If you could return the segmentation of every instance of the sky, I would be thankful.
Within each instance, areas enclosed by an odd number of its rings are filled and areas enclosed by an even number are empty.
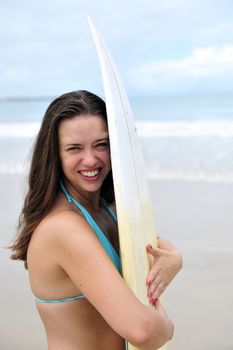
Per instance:
[[[98,0],[0,0],[0,98],[12,96],[53,96],[76,89],[86,89],[97,93],[102,91],[102,83],[95,49],[86,20],[86,14],[91,15],[96,27],[103,37],[112,55],[129,94],[134,95],[176,94],[233,93],[233,0],[227,0]]]

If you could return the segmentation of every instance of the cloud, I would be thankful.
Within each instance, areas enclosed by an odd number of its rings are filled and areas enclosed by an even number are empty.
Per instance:
[[[204,46],[221,46],[224,44],[232,44],[233,42],[233,25],[232,20],[227,20],[226,18],[224,19],[219,21],[215,21],[215,23],[208,24],[200,27],[195,31],[194,41],[199,43],[199,45]]]
[[[191,55],[175,60],[159,60],[151,62],[135,68],[129,71],[128,74],[130,78],[133,82],[141,85],[145,88],[149,88],[163,84],[169,87],[169,83],[174,84],[174,80],[179,86],[179,82],[185,83],[185,79],[189,86],[191,82],[207,80],[215,77],[222,78],[230,75],[233,76],[233,45],[226,45],[221,47],[216,47],[194,48]]]
[[[224,44],[233,44],[232,34],[233,30],[231,14],[232,0],[205,0],[205,6],[201,0],[149,0],[127,1],[101,0],[97,2],[92,0],[49,0],[45,2],[35,2],[27,0],[14,0],[10,1],[2,0],[0,4],[0,38],[1,46],[0,65],[2,73],[0,85],[0,95],[25,94],[55,94],[58,86],[62,89],[70,89],[76,86],[84,86],[91,89],[101,84],[98,64],[94,47],[85,18],[85,13],[89,13],[93,18],[97,28],[103,36],[118,66],[120,72],[133,94],[138,83],[143,89],[172,87],[176,90],[178,83],[183,86],[212,77],[220,77],[230,71],[231,62],[223,62],[224,70],[219,62],[215,62],[213,57],[221,55],[226,48]],[[192,51],[193,47],[207,49],[196,49]],[[130,68],[130,74],[126,75]]]

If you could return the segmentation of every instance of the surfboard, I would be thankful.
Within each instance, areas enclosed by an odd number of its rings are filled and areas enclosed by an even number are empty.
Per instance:
[[[149,191],[145,165],[130,104],[124,87],[114,62],[108,49],[104,41],[97,31],[89,15],[87,19],[96,49],[101,71],[107,111],[113,178],[119,231],[120,249],[123,274],[123,278],[139,300],[143,303],[149,305],[147,294],[146,279],[150,264],[150,258],[146,251],[146,245],[150,243],[156,246],[156,233],[154,213]],[[137,348],[128,343],[128,350],[137,350]]]

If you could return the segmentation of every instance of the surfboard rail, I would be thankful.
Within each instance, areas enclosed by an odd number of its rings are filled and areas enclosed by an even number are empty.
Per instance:
[[[106,103],[110,141],[112,167],[119,233],[121,259],[122,263],[123,277],[126,282],[140,301],[146,305],[150,305],[147,295],[147,287],[145,282],[151,262],[150,258],[146,251],[146,245],[149,243],[157,246],[154,212],[150,196],[144,161],[129,101],[124,87],[114,62],[108,49],[102,38],[96,30],[90,16],[86,16],[96,49],[101,71]],[[128,343],[128,350],[137,350],[137,348]],[[166,350],[165,345],[160,350]]]

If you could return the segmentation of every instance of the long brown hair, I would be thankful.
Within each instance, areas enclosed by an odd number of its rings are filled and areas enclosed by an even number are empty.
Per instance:
[[[44,116],[34,147],[28,181],[28,188],[23,207],[19,220],[17,237],[11,247],[13,253],[11,257],[14,260],[23,260],[27,269],[27,250],[32,234],[35,229],[51,208],[57,195],[59,188],[59,180],[63,175],[59,157],[58,134],[58,127],[61,120],[70,119],[82,114],[98,115],[104,118],[107,123],[107,118],[105,102],[99,97],[92,93],[84,90],[80,90],[64,94],[54,100],[48,108]],[[109,203],[114,202],[114,195],[112,173],[110,172],[103,184],[101,190],[101,196]]]

